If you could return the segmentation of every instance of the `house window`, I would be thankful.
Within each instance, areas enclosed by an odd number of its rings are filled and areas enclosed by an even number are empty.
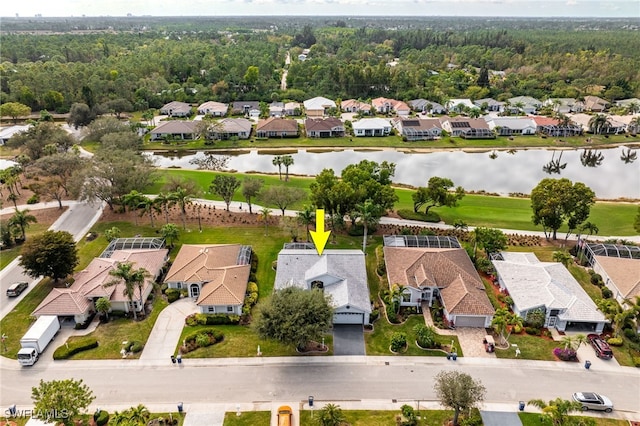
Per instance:
[[[403,292],[402,295],[402,302],[406,303],[411,302],[411,293],[409,292]]]
[[[232,313],[233,311],[233,306],[227,306],[227,312]]]
[[[211,313],[214,313],[215,312],[215,308],[212,306],[208,306],[207,311]]]

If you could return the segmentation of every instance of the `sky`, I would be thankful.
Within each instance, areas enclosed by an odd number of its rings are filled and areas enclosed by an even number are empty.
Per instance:
[[[46,17],[112,16],[141,15],[164,16],[241,16],[245,15],[262,16],[285,15],[352,16],[488,16],[547,17],[611,17],[640,18],[640,0],[178,0],[23,0],[23,1],[3,1],[2,16],[32,17],[39,15]]]

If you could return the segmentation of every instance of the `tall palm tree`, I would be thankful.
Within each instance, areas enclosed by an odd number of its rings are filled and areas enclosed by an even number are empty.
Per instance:
[[[268,234],[268,224],[270,215],[272,211],[272,210],[266,207],[264,207],[259,211],[261,220],[263,220],[265,225],[265,236],[269,235]]]
[[[151,227],[153,228],[155,227],[154,220],[154,210],[155,212],[159,211],[159,207],[154,200],[146,196],[141,197],[139,206],[143,212],[140,214],[147,214],[149,215]]]
[[[154,203],[163,211],[167,225],[169,222],[169,208],[175,204],[176,200],[172,193],[168,193],[160,192],[154,199]]]
[[[134,317],[134,320],[137,320],[137,315],[135,306],[133,306],[133,299],[135,295],[135,290],[138,289],[140,300],[139,298],[140,307],[144,307],[143,293],[143,289],[145,281],[150,275],[148,271],[143,268],[133,269],[133,262],[120,262],[116,264],[115,269],[110,270],[108,274],[116,278],[104,284],[104,287],[109,287],[124,283],[123,295],[127,296],[129,300],[129,305],[134,307],[132,309]]]
[[[575,401],[564,400],[560,398],[555,399],[548,402],[548,403],[540,399],[529,400],[528,404],[540,408],[542,412],[541,416],[547,419],[554,426],[561,426],[570,424],[570,420],[569,413],[582,410],[582,404]]]
[[[362,251],[366,254],[366,246],[369,227],[374,226],[377,224],[380,218],[381,210],[379,206],[373,203],[372,199],[367,199],[364,203],[356,204],[355,209],[352,215],[354,219],[362,224],[364,230]]]
[[[160,233],[164,239],[168,241],[170,249],[174,247],[174,242],[178,240],[179,236],[179,228],[175,224],[171,223],[167,223],[160,228]]]
[[[193,198],[194,194],[190,191],[182,187],[178,187],[172,192],[172,196],[176,203],[180,208],[183,225],[183,229],[186,229],[186,206],[192,203]]]
[[[21,238],[23,241],[26,240],[26,229],[29,227],[30,223],[37,223],[37,220],[35,216],[28,214],[29,210],[26,209],[21,211],[16,208],[16,210],[12,217],[9,219],[8,224],[10,227],[19,229],[21,233]]]
[[[620,158],[625,164],[629,164],[634,162],[637,158],[637,153],[636,151],[631,149],[632,148],[628,148],[621,154]]]
[[[294,164],[294,160],[292,156],[290,155],[286,155],[282,156],[282,163],[285,167],[285,181],[288,181],[288,175],[289,167]]]
[[[593,134],[601,134],[603,130],[605,130],[611,127],[611,122],[609,117],[603,114],[597,114],[590,118],[588,123],[589,129]]]
[[[281,171],[283,163],[283,157],[279,155],[277,155],[272,159],[272,163],[273,165],[278,167],[279,177],[280,180],[282,180],[282,176]]]
[[[397,314],[399,312],[401,305],[402,297],[405,287],[399,284],[393,284],[386,292],[384,300],[387,304],[394,306],[394,310]]]
[[[140,207],[143,201],[145,195],[141,193],[136,190],[133,190],[123,196],[123,203],[125,207],[129,209],[129,211],[135,213]],[[137,214],[134,214],[135,220],[135,225],[138,226]]]
[[[297,219],[299,223],[306,227],[305,241],[309,241],[309,227],[314,223],[315,219],[315,211],[313,206],[304,205],[302,210],[297,213]]]

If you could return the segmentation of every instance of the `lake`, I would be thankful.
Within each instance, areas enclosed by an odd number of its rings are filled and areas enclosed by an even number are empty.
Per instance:
[[[425,186],[431,176],[449,177],[456,186],[460,185],[468,191],[484,191],[506,195],[510,193],[529,193],[545,177],[558,178],[565,177],[573,181],[583,182],[595,192],[598,198],[608,199],[625,198],[640,199],[640,159],[626,163],[620,157],[627,152],[626,146],[595,151],[591,159],[593,167],[583,165],[585,149],[555,150],[535,149],[477,152],[452,151],[420,152],[402,152],[391,149],[379,150],[346,150],[321,152],[301,149],[289,151],[295,162],[289,169],[290,174],[314,176],[326,168],[332,168],[338,175],[346,166],[365,159],[378,162],[386,161],[396,163],[394,182],[415,186]],[[251,150],[236,153],[224,152],[230,155],[228,169],[243,172],[277,173],[277,167],[272,164],[274,151]],[[164,168],[175,167],[189,169],[198,169],[190,160],[205,157],[204,151],[177,156],[169,153],[148,153],[158,167]],[[556,165],[557,173],[547,173],[543,169],[552,159],[559,160]],[[638,154],[638,149],[630,151]],[[564,168],[557,167],[564,164]]]

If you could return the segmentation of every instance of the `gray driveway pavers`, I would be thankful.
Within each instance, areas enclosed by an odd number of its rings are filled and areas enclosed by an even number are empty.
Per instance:
[[[362,325],[335,324],[333,327],[333,333],[334,355],[365,355],[364,332]]]

